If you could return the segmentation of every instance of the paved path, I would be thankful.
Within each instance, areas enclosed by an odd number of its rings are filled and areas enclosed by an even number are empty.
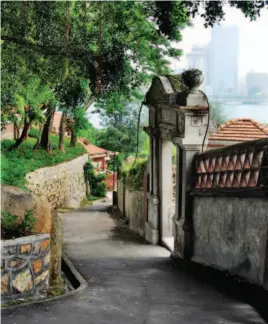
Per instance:
[[[124,226],[119,224],[106,213],[107,204],[88,207],[81,210],[64,214],[65,244],[65,250],[81,274],[88,281],[89,287],[79,294],[56,301],[13,310],[3,310],[2,315],[3,324],[31,324],[35,323],[44,324],[52,323],[67,324],[135,324],[187,324],[240,324],[250,324],[265,323],[251,306],[231,299],[210,287],[206,286],[181,270],[175,267],[173,262],[169,257],[169,252],[163,248],[146,244],[140,238],[133,234]]]

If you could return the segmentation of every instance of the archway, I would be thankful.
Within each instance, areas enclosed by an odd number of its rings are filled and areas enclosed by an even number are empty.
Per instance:
[[[185,91],[178,76],[166,76],[164,77],[155,77],[149,90],[146,97],[146,104],[149,109],[149,126],[144,129],[150,137],[150,188],[148,196],[148,220],[146,223],[146,239],[153,244],[162,244],[172,250],[174,245],[177,253],[182,257],[191,254],[192,238],[192,230],[190,206],[191,202],[189,195],[191,188],[191,172],[193,159],[195,155],[207,141],[205,137],[207,128],[208,105],[205,96],[196,89],[190,93]],[[172,146],[176,145],[176,189],[175,208],[172,207],[173,190],[172,185],[173,168],[172,161]]]

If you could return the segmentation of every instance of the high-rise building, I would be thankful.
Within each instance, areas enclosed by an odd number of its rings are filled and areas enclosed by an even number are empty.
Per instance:
[[[193,45],[192,50],[191,52],[187,54],[188,63],[188,67],[191,69],[198,69],[202,71],[204,78],[204,80],[201,86],[201,88],[205,88],[205,87],[207,83],[207,65],[208,59],[207,54],[207,46],[197,45]]]
[[[212,30],[211,40],[208,46],[208,77],[207,84],[213,88],[215,94],[230,92],[236,92],[238,88],[238,62],[239,40],[239,36],[238,27],[233,25],[229,26],[224,25],[222,26],[215,26]]]
[[[246,84],[247,94],[250,96],[255,95],[258,93],[263,93],[264,95],[268,95],[268,73],[260,73],[248,72],[246,76]]]

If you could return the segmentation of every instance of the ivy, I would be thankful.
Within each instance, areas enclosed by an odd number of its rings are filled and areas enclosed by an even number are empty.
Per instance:
[[[128,168],[126,167],[124,168],[122,174],[124,182],[127,186],[135,190],[139,190],[142,188],[143,184],[144,177],[146,170],[148,161],[149,160],[146,159],[142,160],[138,160]]]

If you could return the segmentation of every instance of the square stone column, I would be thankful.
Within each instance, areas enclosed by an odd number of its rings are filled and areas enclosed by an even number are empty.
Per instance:
[[[148,220],[145,225],[145,236],[146,240],[152,244],[158,244],[159,242],[159,183],[159,138],[150,133],[151,150],[150,159],[150,171],[151,179],[150,188],[150,192],[148,195]]]
[[[181,109],[185,112],[185,138],[181,139],[181,142],[177,144],[177,186],[176,209],[176,213],[173,218],[175,230],[175,246],[173,256],[179,257],[183,259],[191,259],[193,248],[193,222],[192,217],[193,199],[191,193],[193,187],[192,178],[194,167],[194,158],[197,153],[201,152],[202,149],[206,150],[207,138],[206,130],[207,128],[208,116],[207,111],[196,111],[194,107],[192,108]]]

